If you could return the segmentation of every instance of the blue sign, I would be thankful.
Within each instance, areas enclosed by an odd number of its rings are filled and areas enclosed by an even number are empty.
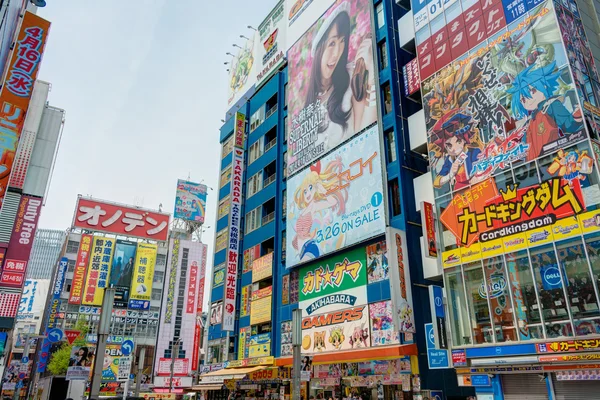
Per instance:
[[[144,300],[129,299],[129,307],[130,309],[141,310],[148,310],[150,306],[150,301]]]
[[[425,325],[426,339],[427,349],[435,349],[435,339],[433,325],[434,324],[430,323]]]
[[[123,342],[121,346],[121,351],[124,356],[129,356],[132,352],[134,348],[134,344],[133,341],[128,339]]]
[[[449,357],[448,350],[440,349],[435,349],[435,341],[433,328],[433,324],[430,323],[425,325],[428,365],[430,369],[444,369],[449,368]]]
[[[21,360],[21,363],[26,364],[29,362],[29,357],[27,356],[23,356]]]
[[[550,264],[552,265],[547,265],[540,268],[540,270],[542,277],[542,282],[544,290],[562,289],[562,283],[561,274],[558,268],[557,264]],[[564,268],[562,272],[564,273]]]
[[[48,341],[51,343],[57,343],[61,341],[62,341],[64,335],[63,331],[59,328],[53,328],[49,330],[48,331]]]
[[[537,350],[535,344],[520,344],[516,345],[511,345],[495,346],[476,348],[470,348],[466,349],[466,354],[468,358],[491,357],[510,356],[515,355],[536,354]]]
[[[433,285],[432,287],[433,293],[433,299],[434,305],[435,317],[444,318],[445,318],[445,311],[443,301],[443,291],[442,287]]]
[[[480,374],[478,375],[471,375],[471,383],[472,387],[490,387],[491,385],[491,380],[488,374]]]
[[[430,393],[430,400],[444,400],[443,391],[439,390],[431,390]]]
[[[20,378],[19,382],[17,382],[16,387],[16,389],[20,389],[24,387],[24,384],[22,380],[25,379],[26,375],[25,373],[19,373],[18,377]]]

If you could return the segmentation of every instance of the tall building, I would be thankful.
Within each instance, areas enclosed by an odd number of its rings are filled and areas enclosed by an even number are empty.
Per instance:
[[[405,2],[360,0],[306,2],[280,1],[228,64],[230,89],[225,120],[220,132],[221,153],[219,200],[206,360],[202,377],[208,398],[219,399],[229,394],[221,384],[232,375],[237,383],[228,387],[256,397],[256,388],[290,398],[292,388],[289,380],[292,363],[292,310],[302,309],[303,399],[320,396],[340,398],[355,394],[367,398],[394,399],[408,392],[426,397],[440,395],[464,397],[473,394],[472,388],[459,388],[446,351],[432,352],[428,361],[424,324],[431,322],[428,284],[443,277],[435,259],[423,257],[420,200],[432,184],[423,185],[428,160],[413,149],[410,117],[421,110],[420,97],[415,94],[414,47],[401,47],[402,33],[397,26],[411,6]]]
[[[36,233],[31,253],[29,265],[27,272],[27,279],[51,279],[54,268],[60,255],[67,236],[67,232],[63,230],[43,229],[38,229]]]
[[[416,33],[408,40],[417,52],[423,111],[412,116],[411,147],[420,149],[430,162],[427,183],[434,188],[423,192],[421,199],[434,205],[439,256],[445,282],[446,314],[437,316],[446,329],[460,386],[475,386],[478,397],[513,399],[584,398],[599,391],[598,366],[589,361],[600,358],[600,324],[598,238],[598,164],[598,126],[600,90],[597,71],[598,27],[594,1],[541,1],[451,2],[440,7],[413,1],[411,15],[400,21],[399,31]]]

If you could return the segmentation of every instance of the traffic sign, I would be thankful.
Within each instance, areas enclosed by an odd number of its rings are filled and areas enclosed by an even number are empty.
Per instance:
[[[62,341],[64,334],[62,330],[58,328],[53,328],[48,331],[48,339],[50,343],[57,343],[61,341]]]
[[[29,362],[29,357],[27,356],[23,356],[21,360],[22,361],[20,362],[25,364]]]
[[[73,343],[79,335],[82,332],[78,330],[65,330],[65,335],[69,344],[73,344]]]
[[[26,375],[24,372],[20,372],[18,375],[18,378],[21,380],[25,379]]]
[[[134,344],[132,340],[128,339],[123,342],[121,346],[121,351],[124,356],[129,356],[132,352],[134,348]]]

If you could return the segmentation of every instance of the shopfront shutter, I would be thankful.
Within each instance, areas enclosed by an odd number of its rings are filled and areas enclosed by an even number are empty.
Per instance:
[[[508,375],[502,375],[502,385],[504,396],[504,400],[548,400],[549,398],[545,381],[537,374],[510,374]]]
[[[555,376],[553,373],[553,380],[555,396],[555,400],[576,400],[587,399],[600,398],[600,381],[584,381],[580,380],[574,381],[557,381]]]

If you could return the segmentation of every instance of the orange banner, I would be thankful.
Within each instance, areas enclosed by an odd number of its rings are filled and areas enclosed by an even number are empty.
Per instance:
[[[0,204],[3,200],[9,181],[26,115],[30,102],[34,84],[37,76],[50,26],[49,22],[27,11],[24,16],[17,40],[8,65],[8,69],[4,84],[0,93]]]

